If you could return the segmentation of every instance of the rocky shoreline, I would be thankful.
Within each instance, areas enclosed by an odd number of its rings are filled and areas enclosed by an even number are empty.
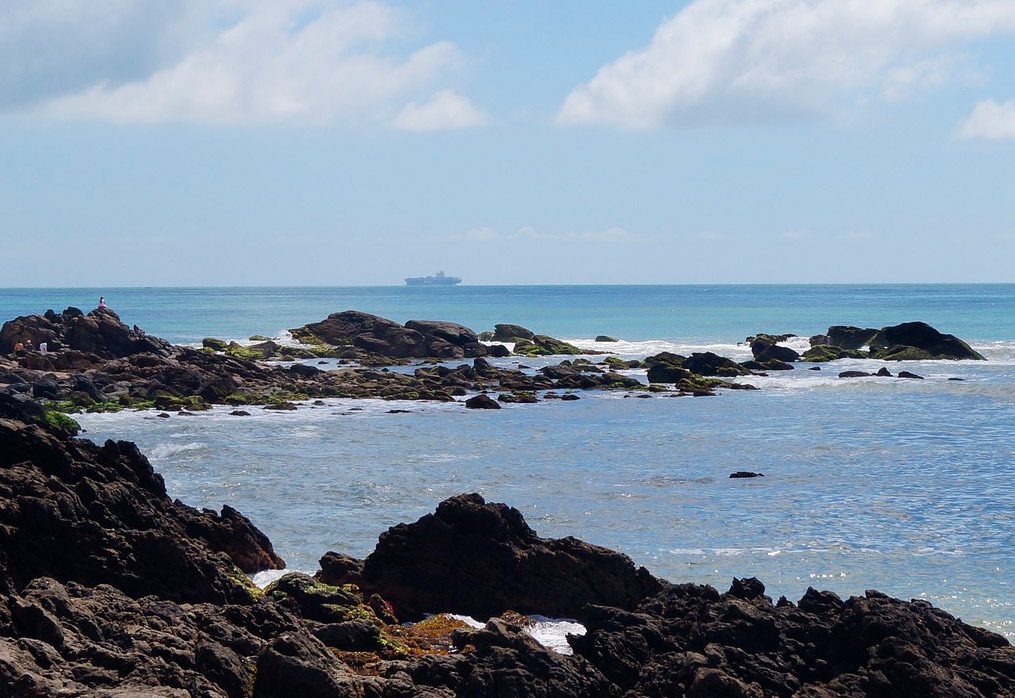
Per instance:
[[[588,358],[596,353],[516,325],[502,324],[484,334],[447,321],[409,321],[405,325],[360,311],[345,311],[291,331],[298,344],[284,345],[268,340],[246,345],[206,337],[201,348],[177,346],[123,323],[113,311],[103,308],[86,313],[70,309],[11,319],[0,328],[0,392],[28,395],[44,403],[55,421],[59,413],[115,411],[123,408],[194,412],[215,404],[295,410],[299,401],[327,398],[454,401],[467,396],[466,407],[494,409],[505,403],[523,403],[555,398],[578,399],[581,390],[618,390],[632,395],[711,396],[718,389],[756,389],[735,378],[847,358],[893,360],[983,360],[982,356],[961,340],[917,321],[875,330],[836,325],[810,339],[811,348],[801,354],[778,343],[795,335],[761,334],[747,338],[754,358],[740,363],[707,351],[682,356],[665,351],[638,361],[616,357]],[[512,368],[490,362],[508,357],[571,356],[532,371],[518,363]],[[892,374],[883,367],[879,373],[842,372],[840,378]],[[646,370],[647,384],[630,374],[635,370]],[[394,369],[414,362],[412,371]],[[920,378],[904,371],[899,377]]]
[[[243,573],[283,566],[267,538],[236,510],[199,511],[167,497],[161,478],[132,443],[110,441],[100,446],[36,421],[41,406],[28,398],[7,396],[0,404],[0,694],[15,696],[666,696],[1015,696],[1015,651],[1002,636],[965,624],[921,601],[905,602],[874,592],[846,600],[810,589],[798,603],[767,598],[758,579],[736,579],[725,594],[706,586],[669,583],[634,565],[626,556],[573,538],[543,539],[530,528],[517,510],[470,493],[443,501],[434,513],[382,533],[374,551],[363,561],[329,551],[315,577],[291,572],[261,591]],[[526,633],[524,613],[576,618],[586,625],[586,635],[568,637],[572,656],[548,650]],[[423,619],[426,612],[459,612],[490,620],[476,630],[444,614]]]
[[[288,573],[262,590],[250,582],[250,573],[286,567],[266,536],[236,509],[197,510],[169,497],[162,479],[134,444],[116,440],[100,445],[76,437],[77,426],[64,411],[149,408],[187,412],[212,404],[278,406],[320,397],[454,400],[470,393],[495,405],[601,388],[691,396],[739,386],[735,377],[836,354],[827,348],[881,357],[983,358],[964,354],[968,345],[919,323],[868,332],[836,329],[811,340],[815,356],[791,356],[775,334],[749,338],[756,368],[713,354],[659,354],[644,361],[569,359],[533,372],[493,366],[487,358],[501,340],[534,355],[565,351],[564,342],[501,324],[486,338],[454,323],[397,323],[350,310],[293,332],[306,342],[298,347],[179,347],[126,326],[109,310],[68,311],[10,320],[0,334],[0,441],[0,696],[370,696],[1015,696],[1015,650],[1002,636],[964,623],[924,602],[893,599],[874,591],[848,599],[811,589],[797,602],[770,599],[757,579],[734,579],[729,590],[663,581],[616,552],[572,538],[541,539],[517,510],[467,493],[445,500],[431,514],[381,533],[375,550],[362,561],[335,551],[323,553],[317,574]],[[547,649],[526,632],[528,615],[580,619],[587,633],[568,636],[570,656]],[[308,359],[302,353],[351,363],[331,372],[301,362],[282,367],[263,359]],[[409,361],[440,360],[405,373],[379,368]],[[473,629],[447,613],[467,614],[487,622]],[[617,370],[647,369],[649,385]],[[24,350],[25,340],[48,343],[46,353]]]

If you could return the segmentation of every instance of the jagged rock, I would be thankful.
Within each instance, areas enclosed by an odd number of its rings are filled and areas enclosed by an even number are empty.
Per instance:
[[[603,603],[629,608],[662,585],[643,568],[636,568],[627,556],[571,538],[540,539],[517,510],[502,504],[487,504],[479,494],[467,494],[444,500],[433,514],[426,515],[413,524],[394,526],[380,536],[376,549],[364,560],[363,583],[393,604],[400,618],[412,618],[433,610],[459,612],[485,619],[510,609],[525,613],[539,613],[553,617],[582,617],[587,603]]]
[[[750,471],[737,471],[730,474],[728,478],[735,479],[753,478],[760,477],[764,477],[763,473],[754,472]]]
[[[923,380],[923,377],[917,374],[907,371],[900,371],[897,375],[898,378]],[[963,380],[959,379],[952,378],[948,380]]]
[[[0,547],[6,555],[8,573],[19,586],[40,575],[87,584],[111,584],[132,596],[156,594],[168,599],[195,601],[250,601],[251,589],[236,566],[252,570],[284,566],[265,537],[235,510],[224,510],[222,516],[193,509],[168,498],[163,481],[133,443],[108,441],[101,447],[84,440],[74,440],[19,421],[0,420],[0,492],[7,505],[0,507]]]
[[[34,315],[21,317],[5,322],[0,331],[0,353],[11,353],[15,344],[30,342],[36,346],[45,341],[52,352],[67,349],[92,354],[104,358],[118,358],[143,353],[169,355],[171,346],[163,340],[139,333],[123,324],[116,313],[108,309],[96,309],[86,315],[76,308],[68,308],[61,315],[49,310],[44,316]],[[47,363],[47,357],[37,356],[39,363]],[[55,356],[48,363],[57,361]]]
[[[959,696],[1009,696],[1015,694],[1015,651],[1001,636],[964,624],[923,601],[905,602],[874,592],[842,602],[833,594],[808,591],[797,607],[785,601],[775,606],[764,594],[764,585],[754,580],[736,580],[725,596],[710,587],[689,584],[670,586],[644,601],[632,612],[602,607],[590,608],[586,636],[569,638],[574,651],[602,671],[625,695],[748,696]]]

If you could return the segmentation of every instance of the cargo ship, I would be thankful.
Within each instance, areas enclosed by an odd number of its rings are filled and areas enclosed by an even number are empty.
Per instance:
[[[433,275],[422,277],[409,277],[404,280],[407,285],[435,285],[446,286],[455,285],[461,283],[461,278],[452,276],[446,276],[442,270]]]

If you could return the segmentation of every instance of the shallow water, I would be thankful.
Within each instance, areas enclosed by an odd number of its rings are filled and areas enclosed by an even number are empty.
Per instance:
[[[311,571],[327,549],[365,556],[386,527],[429,513],[443,497],[472,490],[517,507],[543,536],[574,535],[624,552],[662,577],[727,587],[733,576],[758,576],[773,596],[799,597],[809,585],[854,595],[872,587],[903,598],[922,597],[962,617],[1015,637],[1015,596],[1012,592],[1015,538],[1015,434],[1015,285],[709,286],[213,289],[106,289],[103,294],[125,321],[176,342],[199,342],[204,335],[242,340],[256,333],[284,338],[282,331],[351,307],[401,320],[449,319],[482,330],[507,321],[631,359],[662,351],[713,351],[741,360],[751,355],[742,339],[759,331],[815,334],[832,324],[878,326],[919,319],[971,341],[989,362],[910,362],[886,366],[926,376],[924,381],[878,378],[838,379],[839,370],[877,370],[881,363],[849,361],[744,379],[762,390],[727,392],[712,398],[625,398],[622,393],[583,393],[579,402],[510,405],[497,412],[467,411],[460,405],[341,400],[284,414],[254,409],[251,417],[232,417],[225,408],[191,417],[156,418],[151,412],[80,416],[91,437],[135,439],[164,475],[171,495],[195,506],[236,506],[268,534],[292,568]],[[0,290],[0,318],[94,302],[100,291],[84,289]],[[763,471],[763,479],[730,480],[735,470]],[[620,343],[596,343],[590,339],[601,333],[618,336]],[[558,359],[523,359],[532,368]],[[788,342],[802,349],[806,338]]]
[[[461,405],[338,400],[288,413],[254,410],[251,417],[232,417],[224,407],[193,417],[154,418],[150,412],[82,416],[91,437],[130,436],[149,454],[173,495],[197,506],[235,505],[264,529],[293,569],[313,570],[326,549],[366,556],[386,527],[427,514],[444,497],[471,490],[518,507],[541,536],[572,535],[620,550],[669,580],[709,583],[725,590],[733,576],[758,576],[772,594],[797,599],[809,585],[849,595],[872,587],[903,598],[923,597],[966,619],[1015,636],[1011,549],[1015,546],[1015,483],[1007,475],[1015,456],[1015,362],[908,362],[901,366],[927,379],[837,379],[837,372],[860,363],[843,361],[812,371],[798,369],[775,376],[744,378],[763,390],[726,392],[715,398],[624,397],[624,393],[583,393],[581,401],[508,406],[498,412],[468,411]],[[764,478],[732,480],[727,476],[738,469],[763,472]],[[412,410],[407,414],[388,414],[392,408]]]

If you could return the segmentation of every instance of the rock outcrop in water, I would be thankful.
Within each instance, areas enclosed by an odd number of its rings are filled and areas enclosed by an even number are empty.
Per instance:
[[[668,584],[635,567],[625,556],[573,539],[539,539],[517,510],[469,494],[451,498],[416,523],[389,529],[365,564],[335,553],[324,556],[320,580],[292,572],[261,592],[250,585],[236,567],[256,568],[281,564],[266,538],[236,511],[200,512],[167,498],[159,476],[132,444],[111,441],[100,447],[34,421],[38,413],[21,399],[0,404],[0,695],[16,697],[153,696],[229,698],[350,695],[377,698],[476,696],[612,697],[629,696],[1015,696],[1015,650],[1000,635],[966,625],[923,602],[902,602],[873,592],[843,601],[833,594],[809,591],[798,604],[771,603],[758,580],[737,580],[725,595],[705,586]],[[484,615],[513,607],[582,617],[588,634],[569,637],[574,656],[552,653],[527,635],[517,614],[505,614],[476,631],[444,615],[405,627],[392,614],[442,610],[441,605]]]
[[[641,389],[639,381],[596,366],[585,360],[566,361],[537,374],[492,366],[480,356],[488,352],[470,329],[452,322],[412,321],[403,326],[380,317],[351,311],[335,314],[311,327],[332,342],[349,342],[350,361],[357,360],[367,365],[323,372],[313,365],[296,363],[288,367],[263,362],[264,357],[287,358],[301,351],[268,342],[246,347],[206,338],[202,350],[174,345],[125,326],[111,310],[97,310],[85,315],[70,308],[63,312],[17,318],[4,324],[0,335],[11,350],[19,343],[48,341],[49,352],[23,351],[0,360],[0,390],[46,400],[53,409],[108,411],[128,407],[194,411],[211,404],[258,405],[288,410],[296,400],[329,397],[451,401],[470,392],[495,391],[505,394],[505,402],[528,402],[536,391],[559,389]],[[421,366],[411,373],[376,369],[369,364],[400,362],[400,355],[444,359],[475,356],[473,363],[456,366]],[[334,355],[339,348],[328,345],[321,353]],[[506,348],[496,345],[490,353],[502,356]]]
[[[817,335],[810,338],[811,349],[804,353],[803,358],[808,361],[823,361],[841,358],[871,358],[885,360],[984,360],[983,356],[971,348],[967,343],[953,335],[944,334],[924,322],[909,322],[898,325],[884,327],[880,329],[839,326],[829,327],[826,335]],[[866,347],[870,348],[866,354],[862,350]]]

